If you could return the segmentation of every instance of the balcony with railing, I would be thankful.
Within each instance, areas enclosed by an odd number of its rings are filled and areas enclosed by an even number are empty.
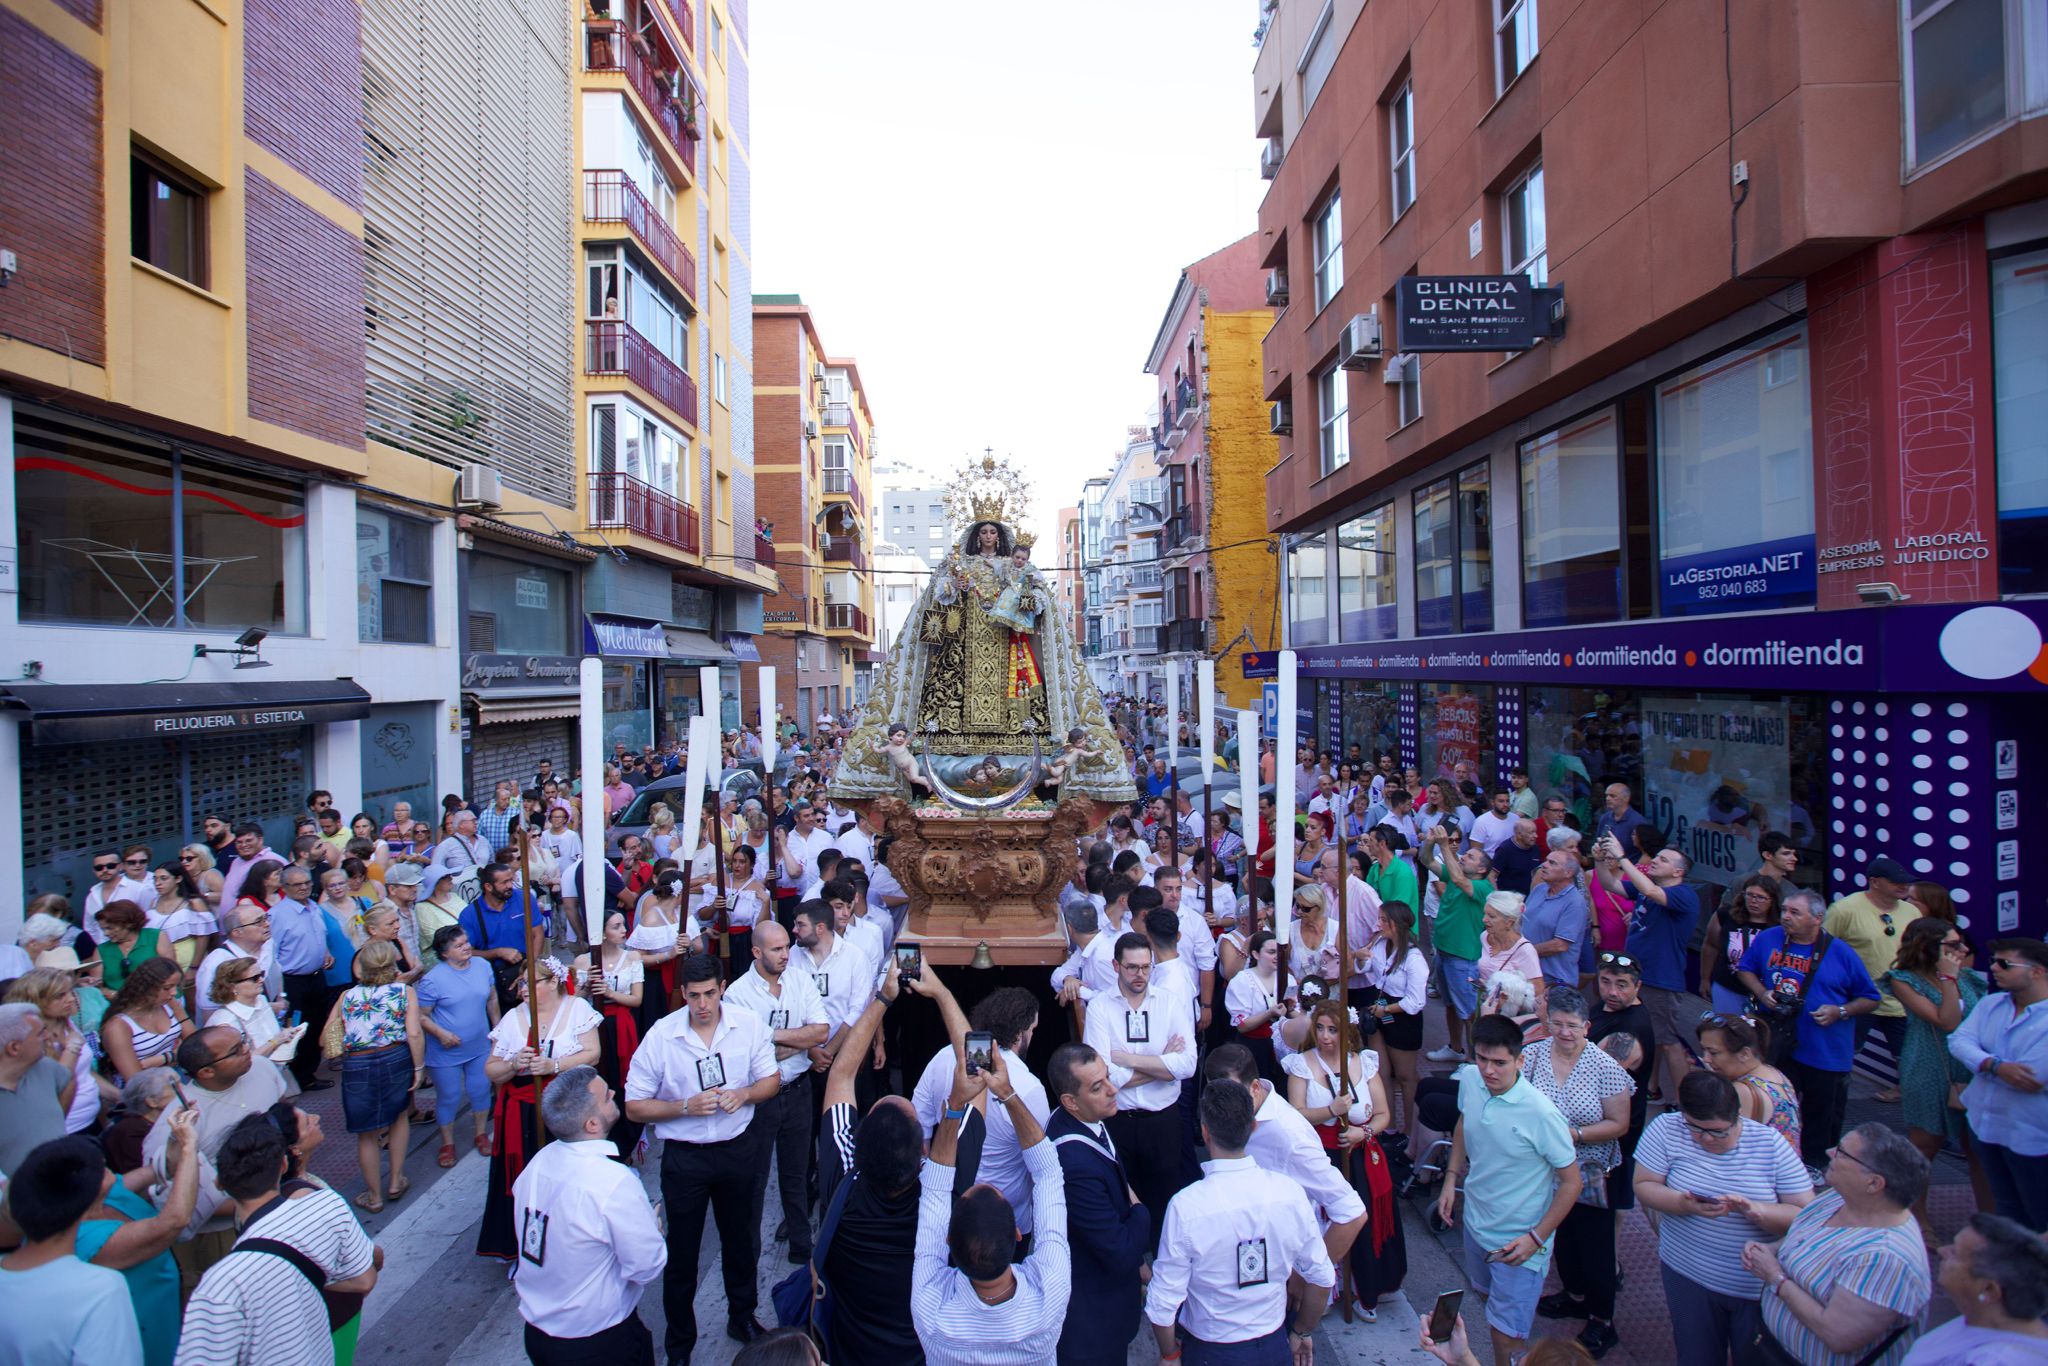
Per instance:
[[[1183,430],[1191,427],[1200,405],[1199,391],[1192,381],[1183,378],[1175,388],[1173,406],[1173,420],[1175,425]]]
[[[864,497],[851,468],[827,466],[822,472],[822,490],[828,497],[843,497],[849,499],[857,510],[864,511]]]
[[[1158,650],[1162,653],[1191,653],[1208,654],[1208,622],[1204,618],[1175,620],[1158,628]]]
[[[825,630],[830,631],[843,631],[865,636],[869,634],[868,615],[854,604],[838,603],[826,604],[825,615]]]
[[[1129,571],[1129,579],[1132,590],[1138,592],[1160,592],[1162,587],[1160,567],[1156,564],[1133,565]]]
[[[679,65],[665,66],[655,56],[652,47],[617,20],[596,19],[585,22],[584,53],[586,71],[620,73],[639,95],[660,130],[694,179],[696,172],[696,152],[700,134],[697,122],[695,94]]]
[[[701,553],[699,518],[696,510],[681,500],[633,476],[616,472],[597,472],[589,475],[589,527],[630,531],[691,554]]]
[[[643,248],[664,268],[694,305],[698,293],[695,256],[623,170],[585,170],[583,217],[590,223],[623,223]]]
[[[864,570],[867,566],[867,559],[864,548],[850,536],[832,536],[824,546],[823,559],[827,564],[846,565],[857,570]]]
[[[1201,531],[1200,521],[1192,508],[1183,507],[1172,514],[1166,521],[1161,548],[1169,550],[1189,545],[1198,539]]]
[[[586,375],[624,377],[638,385],[693,428],[698,422],[698,391],[695,379],[622,320],[600,320],[586,323]]]
[[[757,565],[772,569],[776,567],[778,562],[777,550],[773,541],[757,534],[754,539],[754,558]]]

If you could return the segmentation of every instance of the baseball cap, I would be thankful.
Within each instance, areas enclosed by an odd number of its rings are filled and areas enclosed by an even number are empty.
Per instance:
[[[1912,879],[1906,868],[1896,860],[1888,856],[1877,856],[1866,865],[1866,878],[1874,880],[1879,878],[1898,883],[1910,883]]]
[[[423,880],[424,870],[420,865],[409,863],[397,863],[388,868],[385,874],[384,881],[387,886],[419,886]]]

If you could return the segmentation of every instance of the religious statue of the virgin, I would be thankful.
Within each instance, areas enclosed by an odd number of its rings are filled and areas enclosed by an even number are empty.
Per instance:
[[[1084,667],[1070,628],[1044,576],[1028,562],[1032,539],[1002,521],[1003,499],[981,495],[970,502],[974,517],[954,549],[931,575],[895,638],[831,784],[834,797],[858,798],[903,793],[903,780],[888,751],[892,726],[908,728],[908,745],[932,764],[945,785],[976,791],[1007,785],[1012,775],[1027,774],[1036,758],[1050,764],[1075,729],[1085,731],[1092,754],[1063,776],[1060,794],[1118,801],[1133,799],[1136,791],[1100,697]]]

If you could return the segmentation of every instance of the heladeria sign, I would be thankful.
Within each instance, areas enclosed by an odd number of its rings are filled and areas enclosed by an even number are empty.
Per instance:
[[[1552,321],[1562,301],[1562,290],[1534,286],[1527,275],[1492,276],[1406,276],[1397,280],[1395,346],[1400,353],[1523,350],[1539,340],[1563,335],[1561,323]]]

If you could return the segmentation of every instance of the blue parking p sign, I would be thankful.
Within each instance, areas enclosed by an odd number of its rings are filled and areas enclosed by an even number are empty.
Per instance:
[[[1277,682],[1267,682],[1262,685],[1262,734],[1267,737],[1277,736],[1279,708],[1279,690]]]

